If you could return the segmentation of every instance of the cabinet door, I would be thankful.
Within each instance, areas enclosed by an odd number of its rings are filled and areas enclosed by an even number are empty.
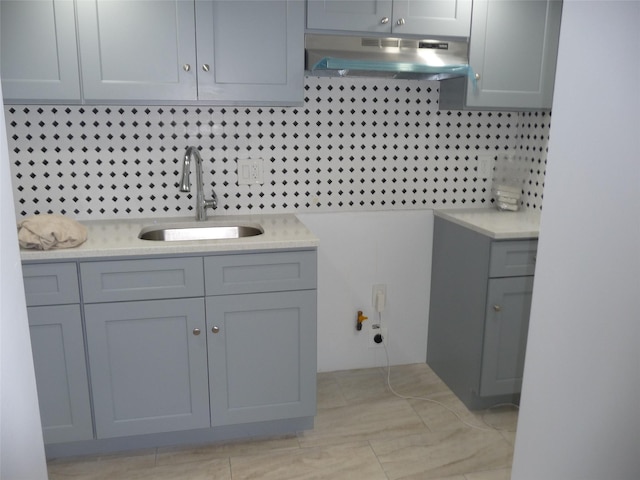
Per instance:
[[[307,0],[307,28],[314,29],[386,33],[391,32],[392,8],[392,0]]]
[[[394,34],[412,34],[430,36],[453,36],[468,37],[470,33],[472,0],[394,0],[393,7],[393,23],[392,30]]]
[[[316,290],[223,296],[206,298],[209,363],[209,375],[212,425],[216,426],[310,416],[315,415],[316,403]]]
[[[204,333],[204,300],[201,298],[94,304],[84,306],[97,438],[104,438],[209,427],[206,337]]]
[[[80,309],[79,305],[61,305],[61,306],[28,307],[28,316],[43,434],[45,443],[67,442],[93,439],[93,434],[85,354]]]
[[[196,1],[196,19],[198,70],[198,99],[214,103],[275,104],[303,103],[304,51],[304,2],[297,0],[244,0],[224,1]]]
[[[522,0],[516,1],[494,0],[474,0],[470,45],[470,65],[479,77],[476,87],[470,79],[467,88],[467,105],[473,107],[529,108],[536,109],[551,108],[557,55],[562,4],[560,0]]]
[[[72,0],[1,0],[0,5],[0,64],[4,102],[14,102],[40,100],[55,100],[69,102],[80,102],[80,95],[74,5]]]
[[[196,78],[194,18],[194,3],[178,0],[150,0],[142,1],[120,0],[83,0],[77,3],[78,23],[84,97],[86,101],[107,100],[196,100]]]
[[[484,396],[519,393],[521,389],[533,285],[533,276],[521,277],[501,278],[489,280],[484,337],[480,395]]]

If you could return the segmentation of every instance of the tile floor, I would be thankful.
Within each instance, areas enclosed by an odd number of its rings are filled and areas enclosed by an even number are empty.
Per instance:
[[[508,480],[510,476],[517,415],[516,408],[507,406],[480,412],[469,412],[438,377],[424,364],[392,367],[390,380],[394,390],[405,397],[425,397],[439,402],[456,411],[460,419],[441,405],[418,398],[399,398],[387,389],[387,368],[377,368],[318,374],[318,411],[314,429],[291,436],[185,448],[158,448],[125,455],[52,460],[48,466],[50,480],[74,479],[91,480],[183,480],[239,480],[254,479],[267,480],[342,479],[385,480],[442,479],[453,480]],[[462,421],[479,427],[473,429]]]

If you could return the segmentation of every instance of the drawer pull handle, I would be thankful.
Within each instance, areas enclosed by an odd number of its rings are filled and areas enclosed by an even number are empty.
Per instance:
[[[493,306],[494,311],[499,312],[503,309],[502,308],[500,305],[497,304]]]
[[[212,333],[216,334],[220,332],[220,328],[218,326],[214,326],[213,328],[212,326]]]
[[[199,328],[194,328],[193,330],[193,334],[196,336],[200,335],[201,332]]]

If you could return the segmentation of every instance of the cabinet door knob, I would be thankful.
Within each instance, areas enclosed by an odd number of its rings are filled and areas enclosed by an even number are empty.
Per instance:
[[[397,26],[401,26],[405,24],[405,19],[403,18],[401,18],[397,20],[396,24]]]
[[[208,72],[209,72],[210,68],[209,64],[203,64],[202,67],[203,71]]]
[[[190,64],[184,64],[183,66],[183,70],[187,72],[189,72],[191,68]]]
[[[220,328],[218,326],[214,326],[213,328],[212,326],[212,333],[216,334],[220,332]]]
[[[380,22],[381,24],[385,24],[389,23],[390,20],[389,17],[383,17]]]
[[[499,305],[497,304],[493,306],[494,311],[499,312],[501,311],[502,307]]]
[[[197,336],[200,335],[201,332],[199,328],[194,328],[193,330],[193,334]]]
[[[474,77],[476,81],[479,81],[481,77],[479,73],[475,73]]]

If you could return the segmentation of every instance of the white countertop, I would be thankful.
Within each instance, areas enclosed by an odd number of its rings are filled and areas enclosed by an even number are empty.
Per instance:
[[[496,209],[458,209],[454,210],[435,210],[434,215],[448,220],[494,239],[510,239],[537,238],[539,233],[540,217],[540,212],[536,211],[520,211],[516,212],[504,211],[500,211]]]
[[[196,223],[193,217],[181,218],[164,218],[79,221],[88,229],[88,240],[76,248],[46,250],[20,249],[22,261],[46,261],[50,260],[102,257],[153,255],[196,253],[228,252],[318,247],[319,241],[294,214],[253,215],[212,216],[205,222],[197,222],[197,226],[238,224],[260,226],[264,229],[264,233],[257,236],[233,239],[186,241],[154,241],[137,239],[139,232],[144,226],[173,224],[187,225]]]

